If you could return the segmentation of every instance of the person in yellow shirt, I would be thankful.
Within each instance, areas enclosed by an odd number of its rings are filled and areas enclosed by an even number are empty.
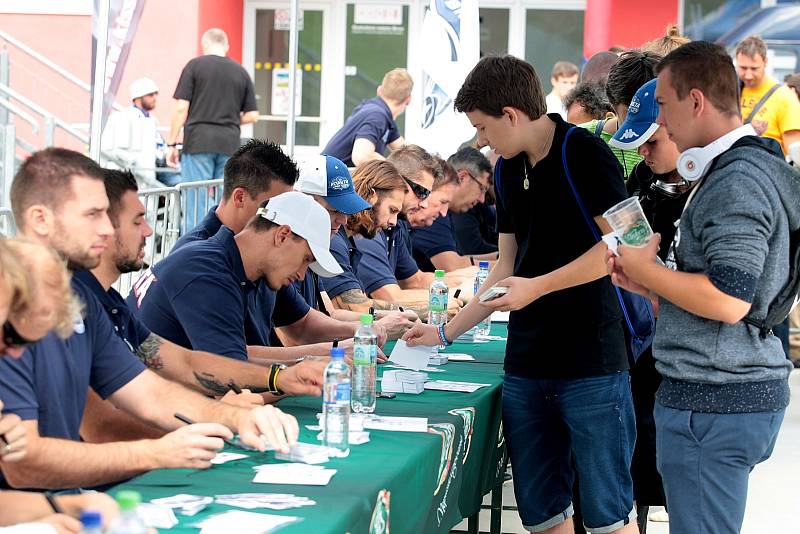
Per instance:
[[[765,73],[767,62],[767,47],[763,40],[756,36],[749,36],[738,43],[735,52],[738,76],[743,85],[741,95],[741,110],[743,121],[751,123],[759,135],[774,139],[781,143],[784,154],[788,154],[788,147],[796,142],[800,142],[800,102],[792,90]]]

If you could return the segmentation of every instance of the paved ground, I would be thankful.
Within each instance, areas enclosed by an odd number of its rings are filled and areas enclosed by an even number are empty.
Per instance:
[[[791,404],[786,414],[776,447],[771,459],[760,465],[753,471],[750,481],[750,494],[742,534],[800,533],[800,371],[795,370],[789,380],[792,391]],[[525,533],[517,514],[511,511],[503,511],[502,532],[506,534]],[[647,534],[668,534],[668,523],[659,523],[649,522]],[[515,505],[512,485],[509,483],[504,486],[504,505]],[[482,532],[489,532],[489,513],[487,509],[481,513],[480,528]],[[456,530],[466,530],[466,520],[456,527]]]

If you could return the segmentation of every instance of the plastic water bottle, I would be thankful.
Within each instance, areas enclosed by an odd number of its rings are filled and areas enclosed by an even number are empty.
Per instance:
[[[103,534],[102,521],[102,515],[100,512],[92,510],[83,510],[80,515],[80,519],[82,526],[81,534]]]
[[[448,287],[445,280],[445,271],[438,268],[435,272],[434,280],[430,287],[428,309],[429,309],[428,320],[429,325],[439,326],[446,323],[448,318]],[[446,347],[440,346],[441,350]]]
[[[479,289],[484,283],[488,277],[489,273],[489,261],[479,261],[479,270],[476,274],[474,286],[474,294],[477,294]],[[491,326],[491,316],[489,316],[476,326],[475,335],[481,335],[485,336],[490,334]]]
[[[116,495],[116,500],[120,510],[120,515],[112,524],[108,531],[109,534],[147,534],[148,530],[146,526],[137,513],[137,509],[141,501],[141,495],[135,491],[121,491]]]
[[[350,386],[351,384],[350,369],[344,361],[344,348],[333,348],[331,354],[331,362],[326,366],[324,376],[323,411],[323,444],[328,448],[330,456],[346,457],[349,453]]]
[[[354,413],[374,413],[376,401],[377,336],[372,328],[373,318],[371,314],[362,314],[360,318],[361,325],[356,332],[354,338],[352,389],[351,408]]]

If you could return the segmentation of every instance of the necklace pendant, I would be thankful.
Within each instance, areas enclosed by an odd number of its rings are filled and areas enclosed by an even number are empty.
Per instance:
[[[523,186],[525,190],[528,190],[530,186],[530,183],[528,178],[526,176],[523,181]]]

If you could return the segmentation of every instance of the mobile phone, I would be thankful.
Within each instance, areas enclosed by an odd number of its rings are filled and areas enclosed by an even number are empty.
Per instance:
[[[479,296],[479,302],[484,302],[498,298],[508,292],[508,287],[504,286],[493,286]]]
[[[384,392],[377,392],[377,397],[380,398],[393,399],[397,397],[394,393]]]

